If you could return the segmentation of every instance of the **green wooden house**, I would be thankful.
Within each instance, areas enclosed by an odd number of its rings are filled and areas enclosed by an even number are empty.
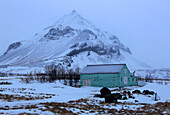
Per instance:
[[[80,76],[80,85],[82,86],[86,86],[103,87],[111,87],[109,88],[118,87],[130,86],[134,86],[138,85],[138,81],[137,77],[131,75],[131,74],[126,64],[102,64],[100,65],[87,65],[81,73]]]

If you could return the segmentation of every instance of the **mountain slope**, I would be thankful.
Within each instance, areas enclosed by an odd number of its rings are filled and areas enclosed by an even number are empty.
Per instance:
[[[78,66],[82,68],[88,64],[115,63],[126,63],[131,68],[149,68],[150,66],[136,59],[133,56],[129,48],[123,45],[120,41],[116,36],[103,31],[96,27],[88,21],[75,11],[72,11],[70,14],[66,15],[61,18],[53,25],[45,29],[41,32],[35,35],[33,39],[28,41],[24,41],[18,42],[11,44],[5,53],[0,58],[0,65],[25,66],[43,66],[51,64],[59,64],[59,63],[64,65],[73,67]]]

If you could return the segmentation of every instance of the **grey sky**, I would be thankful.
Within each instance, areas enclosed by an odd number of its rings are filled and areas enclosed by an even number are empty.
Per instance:
[[[93,24],[102,29],[118,36],[122,43],[128,46],[132,51],[132,53],[141,56],[146,59],[151,60],[156,63],[162,67],[170,67],[170,4],[170,0],[0,0],[0,37],[0,53],[2,53],[7,49],[8,45],[12,43],[17,41],[31,39],[34,34],[40,31],[44,28],[55,23],[59,18],[75,9],[77,11],[86,19],[92,22]]]

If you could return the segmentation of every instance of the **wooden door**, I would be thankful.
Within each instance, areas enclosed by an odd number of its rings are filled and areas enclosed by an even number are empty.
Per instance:
[[[91,86],[91,80],[89,79],[85,79],[83,80],[82,81],[82,85],[85,86]]]
[[[127,85],[127,77],[125,75],[124,80],[124,85]]]

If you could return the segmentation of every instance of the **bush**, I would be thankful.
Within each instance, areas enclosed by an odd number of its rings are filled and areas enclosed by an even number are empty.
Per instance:
[[[50,82],[50,80],[49,76],[29,76],[25,78],[21,78],[21,82],[28,83],[32,83],[30,82],[37,81],[42,83],[45,82]]]
[[[80,68],[70,69],[66,68],[68,67],[64,68],[61,64],[57,65],[53,65],[55,64],[51,65],[45,66],[44,71],[45,69],[45,73],[42,74],[40,73],[37,74],[35,71],[33,75],[32,72],[29,74],[26,75],[29,76],[25,78],[21,78],[21,82],[22,81],[26,83],[30,83],[32,81],[47,82],[54,82],[54,81],[63,79],[64,81],[65,86],[67,83],[66,84],[66,79],[70,80],[69,81],[69,85],[72,86],[73,86],[74,83],[76,87],[77,85],[77,84],[80,78]]]

